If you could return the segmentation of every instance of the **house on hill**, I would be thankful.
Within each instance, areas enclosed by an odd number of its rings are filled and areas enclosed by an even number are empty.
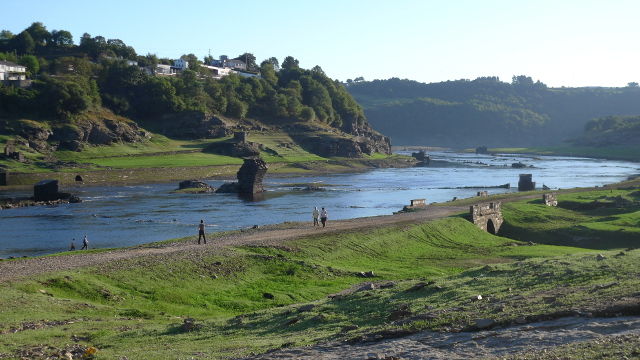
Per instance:
[[[189,63],[188,61],[181,59],[175,59],[174,62],[173,68],[180,72],[185,70],[188,69]]]
[[[243,61],[234,59],[229,59],[224,61],[224,67],[228,67],[233,69],[246,70],[247,68],[247,66]]]
[[[16,64],[12,62],[2,60],[0,63],[0,80],[7,81],[26,80],[26,67],[22,65]]]

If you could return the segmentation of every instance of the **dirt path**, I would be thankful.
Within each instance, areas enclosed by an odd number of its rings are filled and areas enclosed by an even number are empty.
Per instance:
[[[442,333],[427,331],[400,338],[384,340],[373,343],[360,343],[356,344],[334,343],[320,344],[308,347],[287,349],[252,357],[252,359],[271,360],[294,359],[300,360],[359,359],[401,359],[412,360],[424,359],[443,360],[489,358],[509,358],[517,353],[539,351],[561,345],[585,341],[622,341],[626,338],[640,336],[640,317],[594,318],[568,317],[553,320],[478,332]]]
[[[84,253],[80,251],[56,256],[28,258],[0,262],[0,283],[50,272],[96,265],[107,262],[143,256],[164,255],[186,251],[215,251],[222,247],[254,244],[255,245],[273,245],[291,239],[320,234],[329,234],[342,232],[376,228],[397,224],[411,224],[445,217],[466,211],[468,206],[439,206],[429,207],[427,211],[333,221],[329,221],[326,228],[312,228],[309,223],[289,223],[265,226],[257,229],[249,229],[213,237],[207,245],[198,245],[193,242],[179,242],[160,245],[156,247],[143,247],[116,249],[110,251],[95,253]]]

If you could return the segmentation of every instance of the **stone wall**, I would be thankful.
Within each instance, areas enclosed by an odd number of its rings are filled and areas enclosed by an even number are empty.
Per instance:
[[[482,230],[489,232],[493,234],[497,234],[504,220],[501,211],[501,202],[491,202],[487,203],[482,203],[470,206],[470,213],[471,221]]]
[[[488,197],[488,191],[478,191],[477,193],[477,197]]]
[[[545,193],[547,194],[543,194],[542,199],[546,206],[557,206],[558,204],[557,198],[557,194],[553,193]]]

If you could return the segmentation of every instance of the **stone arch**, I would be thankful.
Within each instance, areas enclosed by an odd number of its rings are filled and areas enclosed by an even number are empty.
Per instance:
[[[76,175],[75,177],[75,181],[78,182],[83,182],[83,179],[81,175]]]
[[[470,220],[481,229],[495,235],[497,234],[504,220],[501,211],[501,202],[490,202],[488,203],[481,203],[470,206]]]
[[[492,219],[488,219],[487,221],[486,228],[487,232],[491,234],[496,235],[497,232]]]

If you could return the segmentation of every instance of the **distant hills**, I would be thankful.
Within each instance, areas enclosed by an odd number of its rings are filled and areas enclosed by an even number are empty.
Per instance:
[[[541,146],[558,145],[566,141],[583,136],[587,123],[593,119],[609,116],[627,116],[640,114],[640,88],[634,83],[622,88],[551,88],[526,76],[514,76],[511,83],[503,82],[496,77],[483,77],[472,80],[460,80],[426,84],[398,78],[350,83],[347,88],[357,101],[364,106],[367,119],[372,126],[391,138],[393,145],[422,145],[454,147],[497,146]],[[593,126],[589,131],[592,139],[600,129]],[[616,142],[612,136],[607,143]],[[635,137],[633,141],[640,141],[640,137]]]

